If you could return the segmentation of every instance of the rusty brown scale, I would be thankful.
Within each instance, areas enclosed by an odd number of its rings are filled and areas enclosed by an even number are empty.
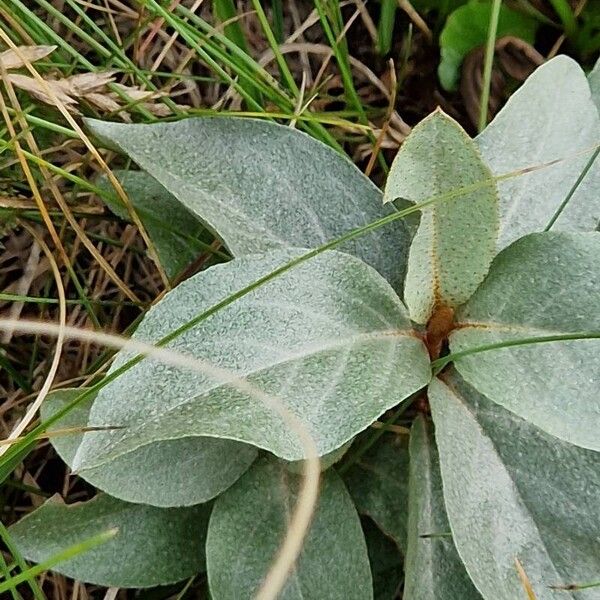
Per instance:
[[[447,306],[439,306],[434,311],[427,325],[425,342],[432,360],[438,359],[443,346],[454,326],[454,309]]]

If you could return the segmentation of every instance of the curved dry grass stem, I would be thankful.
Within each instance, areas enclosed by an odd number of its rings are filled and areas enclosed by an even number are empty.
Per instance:
[[[59,268],[53,255],[49,247],[40,235],[28,223],[22,223],[23,227],[31,234],[40,246],[49,260],[56,284],[59,298],[59,327],[56,339],[56,347],[50,368],[42,386],[36,398],[27,410],[23,418],[8,436],[7,441],[14,440],[18,438],[32,421],[51,388],[55,376],[59,366],[64,342],[64,329],[66,325],[66,296]],[[0,457],[9,449],[9,444],[0,447]]]
[[[162,265],[155,247],[147,233],[145,228],[122,186],[90,140],[67,109],[64,104],[42,77],[5,32],[0,27],[0,37],[9,48],[13,50],[36,81],[41,86],[60,112],[80,138],[106,175],[139,231],[151,257],[155,263],[165,288],[170,289],[170,282]],[[119,287],[123,286],[132,301],[137,301],[137,298],[131,298],[132,293],[105,260],[92,252],[98,261]],[[95,252],[95,248],[83,231],[79,231],[76,222],[74,227],[89,251],[88,242]]]
[[[0,330],[11,329],[25,333],[37,333],[57,336],[62,332],[65,338],[95,343],[120,349],[130,350],[168,365],[201,373],[254,397],[279,414],[297,438],[304,450],[306,458],[304,465],[303,478],[297,502],[293,512],[287,532],[276,557],[256,597],[261,600],[275,600],[282,589],[299,555],[314,512],[318,498],[320,475],[320,463],[317,447],[311,433],[301,419],[292,412],[276,397],[268,394],[230,371],[216,366],[207,361],[195,358],[141,341],[126,338],[117,335],[42,322],[37,321],[0,318]]]

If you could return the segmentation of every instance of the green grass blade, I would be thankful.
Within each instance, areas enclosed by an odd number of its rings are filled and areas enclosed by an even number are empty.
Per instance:
[[[14,576],[7,581],[0,583],[0,594],[14,588],[24,582],[32,582],[34,578],[58,564],[67,561],[108,541],[114,537],[119,531],[113,529],[99,534],[88,539],[83,542],[74,545],[57,554],[45,561],[27,569],[18,575]],[[44,600],[42,596],[39,600]]]
[[[3,523],[0,522],[0,538],[1,538],[16,564],[21,570],[23,572],[27,570],[27,565],[24,559],[13,542],[9,532]],[[32,592],[36,600],[45,600],[45,597],[40,587],[35,579],[28,579],[27,581]],[[15,576],[10,576],[10,572],[8,577],[6,577],[6,582],[11,581]],[[17,592],[15,588],[10,588],[13,594]]]
[[[528,337],[487,344],[485,344],[457,352],[451,353],[432,362],[432,367],[434,374],[438,373],[448,364],[463,357],[484,352],[525,345],[539,344],[562,341],[574,341],[581,340],[600,339],[600,331],[580,332],[542,336]]]
[[[480,111],[478,125],[478,131],[481,132],[486,127],[487,123],[489,98],[490,96],[491,80],[495,48],[499,18],[500,11],[502,4],[502,0],[493,0],[485,52],[482,91],[480,102]]]
[[[380,54],[385,55],[389,53],[391,49],[395,22],[395,18],[398,6],[397,0],[381,0],[381,4],[380,15],[378,23],[378,50]]]
[[[3,554],[0,552],[0,573],[2,573],[2,577],[6,580],[11,579],[11,569],[4,558]],[[13,600],[22,600],[22,598],[16,589],[11,589],[11,596]]]
[[[281,75],[290,91],[295,98],[299,98],[299,89],[289,68],[286,61],[281,52],[261,3],[261,0],[252,0],[252,3],[264,33],[271,49],[274,54]]]
[[[550,3],[559,17],[563,25],[565,33],[568,38],[571,38],[575,36],[578,28],[575,14],[571,6],[567,0],[550,0]]]
[[[355,87],[350,65],[349,54],[344,31],[341,11],[338,0],[334,0],[326,5],[322,0],[315,0],[315,6],[319,15],[322,26],[339,68],[348,103],[357,113],[361,124],[368,126],[369,122],[362,102]],[[382,154],[378,153],[378,161],[385,174],[390,170]],[[376,145],[376,139],[371,131],[368,136],[372,144]]]
[[[233,0],[212,0],[213,12],[217,19],[222,23],[227,23],[224,28],[225,34],[234,44],[248,54],[248,49],[245,37],[237,19],[238,15],[236,7]]]
[[[29,395],[32,391],[30,384],[25,380],[15,368],[10,361],[4,354],[0,349],[0,370],[4,369],[22,391]]]

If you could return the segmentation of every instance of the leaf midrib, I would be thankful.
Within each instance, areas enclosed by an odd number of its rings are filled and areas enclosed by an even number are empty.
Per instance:
[[[510,333],[510,332],[536,333],[547,335],[559,335],[573,333],[578,333],[582,330],[569,328],[561,329],[550,329],[538,326],[524,324],[502,323],[492,322],[466,321],[455,324],[454,332],[458,332],[470,329],[475,330],[485,330]]]
[[[413,330],[390,330],[373,333],[361,334],[339,339],[334,343],[328,345],[318,344],[312,344],[278,362],[273,362],[243,373],[239,374],[226,381],[222,381],[204,390],[199,394],[185,399],[154,416],[152,422],[144,422],[134,428],[127,427],[126,431],[139,434],[145,428],[151,425],[154,426],[172,413],[188,404],[197,402],[221,387],[230,386],[234,381],[244,380],[285,364],[303,360],[334,350],[355,346],[360,341],[366,342],[381,339],[382,342],[404,337],[420,341]],[[148,444],[144,443],[119,453],[113,451],[122,444],[122,440],[127,440],[130,436],[125,437],[107,446],[108,451],[104,453],[104,458],[97,462],[88,463],[77,461],[77,455],[85,443],[85,435],[84,440],[77,450],[74,464],[79,472],[96,468],[121,456],[130,453]],[[153,440],[155,442],[173,438],[167,437]],[[95,451],[94,458],[98,458],[99,452]],[[224,439],[236,439],[228,437]],[[178,436],[178,438],[187,436]]]

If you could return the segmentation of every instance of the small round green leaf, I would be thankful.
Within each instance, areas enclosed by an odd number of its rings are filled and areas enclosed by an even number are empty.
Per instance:
[[[450,343],[452,352],[467,352],[483,345],[560,334],[600,331],[600,233],[559,233],[549,232],[526,236],[513,244],[497,257],[486,280],[457,316],[460,327],[451,334]],[[467,381],[487,397],[551,434],[580,446],[600,450],[600,399],[598,393],[600,378],[600,339],[584,339],[523,345],[468,354],[456,359],[456,368]]]
[[[217,499],[209,524],[206,548],[209,585],[214,600],[248,600],[253,598],[277,553],[289,523],[290,513],[295,505],[301,478],[290,474],[281,462],[266,458],[260,460],[233,486]],[[372,581],[366,545],[359,518],[344,484],[333,469],[323,473],[318,504],[299,559],[279,597],[286,600],[303,600],[307,598],[326,598],[330,600],[370,600],[373,596]]]
[[[107,587],[151,587],[177,582],[205,570],[205,553],[204,548],[210,505],[200,505],[195,507],[166,509],[127,503],[102,494],[87,502],[69,505],[54,497],[10,528],[10,535],[22,555],[33,562],[42,562],[72,546],[111,529],[118,529],[116,536],[98,547],[54,567],[55,571],[77,580]]]
[[[447,90],[455,90],[459,81],[462,62],[466,55],[475,48],[484,46],[487,39],[492,9],[492,2],[475,0],[458,7],[450,14],[440,35],[440,47],[441,59],[438,69],[438,74],[443,88]],[[502,5],[499,14],[497,37],[511,35],[530,43],[534,43],[537,24],[533,18]],[[434,8],[439,9],[440,4],[434,3]]]
[[[487,600],[513,600],[527,597],[515,561],[519,561],[538,599],[547,600],[597,598],[599,593],[592,589],[579,592],[559,591],[551,588],[597,581],[600,570],[600,554],[597,549],[600,535],[600,453],[580,448],[552,437],[488,400],[469,386],[457,374],[449,374],[444,381],[435,380],[430,384],[429,395],[439,450],[445,502],[456,546],[473,581]]]

